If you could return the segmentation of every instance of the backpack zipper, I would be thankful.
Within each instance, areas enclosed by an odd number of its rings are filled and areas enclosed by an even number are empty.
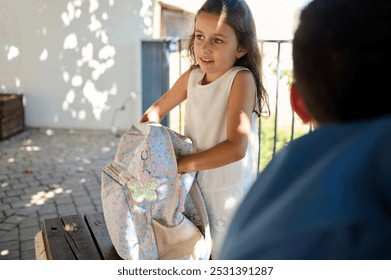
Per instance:
[[[127,185],[129,181],[129,180],[134,179],[136,178],[125,169],[125,168],[118,164],[112,163],[108,165],[108,168],[116,175]]]

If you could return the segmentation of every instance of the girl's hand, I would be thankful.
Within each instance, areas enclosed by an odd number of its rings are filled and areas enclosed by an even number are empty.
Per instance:
[[[151,112],[144,114],[140,121],[141,123],[146,122],[160,122],[160,118],[159,117],[156,113],[152,112]]]

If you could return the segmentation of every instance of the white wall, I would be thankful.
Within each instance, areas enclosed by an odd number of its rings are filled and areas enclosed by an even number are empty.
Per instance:
[[[141,39],[150,39],[152,32],[153,0],[109,0],[105,1],[87,0],[0,0],[0,93],[23,93],[25,97],[25,120],[27,126],[38,127],[107,129],[114,126],[120,129],[128,128],[132,122],[137,122],[141,116]],[[126,109],[119,110],[124,104]]]

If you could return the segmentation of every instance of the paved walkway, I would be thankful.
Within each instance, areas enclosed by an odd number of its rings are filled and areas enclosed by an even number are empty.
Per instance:
[[[41,224],[44,219],[65,215],[93,213],[98,211],[102,212],[100,193],[100,179],[102,167],[113,159],[120,138],[109,131],[76,130],[60,129],[45,129],[27,128],[26,130],[7,139],[0,141],[0,260],[21,259],[26,260],[35,258],[34,236],[41,228]]]

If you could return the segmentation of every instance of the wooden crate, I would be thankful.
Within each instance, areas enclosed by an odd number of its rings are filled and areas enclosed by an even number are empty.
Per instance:
[[[24,130],[25,124],[24,117],[23,94],[0,94],[0,141],[8,137]]]

